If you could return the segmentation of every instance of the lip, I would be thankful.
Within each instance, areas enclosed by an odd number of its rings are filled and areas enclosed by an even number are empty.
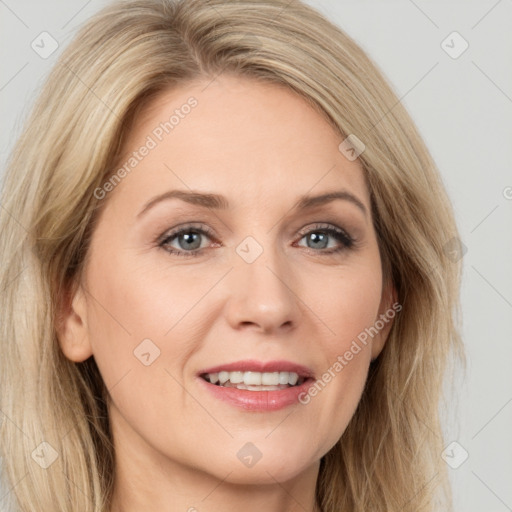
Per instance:
[[[197,377],[201,384],[212,396],[242,410],[258,412],[266,412],[278,410],[299,403],[299,396],[303,393],[307,393],[308,388],[315,382],[312,370],[306,366],[284,360],[280,360],[265,362],[254,360],[244,360],[207,368],[198,372]],[[273,391],[253,391],[220,386],[209,382],[201,376],[208,373],[217,373],[221,371],[236,371],[277,372],[281,371],[294,372],[305,379],[301,385]]]
[[[264,373],[265,372],[294,372],[305,379],[314,377],[312,370],[305,366],[289,361],[283,360],[279,360],[264,362],[256,360],[242,360],[230,363],[219,365],[201,370],[197,375],[200,376],[209,373],[217,373],[221,371],[251,371]]]

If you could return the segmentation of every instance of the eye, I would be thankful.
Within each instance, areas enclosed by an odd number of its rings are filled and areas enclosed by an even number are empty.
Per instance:
[[[350,235],[340,228],[327,224],[318,224],[304,234],[301,239],[307,238],[307,248],[312,249],[320,249],[320,252],[327,254],[337,253],[350,248],[354,245],[355,241]],[[338,245],[333,247],[329,247],[329,238],[334,239],[338,241]]]
[[[175,229],[169,233],[165,233],[160,239],[157,245],[170,253],[179,256],[185,257],[200,256],[204,247],[201,242],[203,238],[214,239],[213,231],[207,226],[201,224],[199,225],[187,225],[183,227]],[[343,230],[335,226],[328,224],[318,224],[308,231],[302,232],[300,240],[307,239],[307,248],[314,252],[327,255],[337,253],[350,248],[355,244],[355,240]],[[329,239],[333,239],[339,243],[333,246],[329,246]]]
[[[164,235],[165,237],[160,241],[158,245],[170,253],[179,256],[189,257],[190,256],[198,256],[201,252],[201,239],[205,237],[212,239],[214,233],[207,226],[201,225],[199,227],[188,225]],[[175,245],[172,245],[173,241]]]

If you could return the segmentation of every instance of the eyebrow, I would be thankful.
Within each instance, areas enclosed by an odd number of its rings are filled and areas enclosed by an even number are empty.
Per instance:
[[[190,204],[213,209],[220,209],[225,210],[229,208],[229,202],[224,196],[212,193],[206,193],[174,189],[166,192],[154,197],[147,202],[137,216],[139,218],[158,203],[175,198],[186,202]],[[362,201],[349,191],[345,190],[340,190],[314,196],[306,195],[299,198],[293,209],[304,210],[312,208],[319,205],[329,203],[335,200],[344,200],[350,202],[355,205],[367,216],[367,209]]]

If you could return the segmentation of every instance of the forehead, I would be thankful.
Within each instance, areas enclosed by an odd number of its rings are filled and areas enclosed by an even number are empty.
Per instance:
[[[140,111],[134,120],[131,131],[125,143],[119,166],[126,164],[138,152],[136,164],[115,191],[118,196],[123,190],[125,198],[134,205],[139,197],[159,193],[171,188],[202,190],[230,196],[230,202],[241,207],[257,200],[261,205],[294,200],[298,195],[315,194],[342,187],[356,193],[367,206],[369,198],[362,167],[358,161],[350,161],[337,149],[343,139],[319,112],[288,87],[231,75],[222,75],[213,80],[203,79],[162,92]]]

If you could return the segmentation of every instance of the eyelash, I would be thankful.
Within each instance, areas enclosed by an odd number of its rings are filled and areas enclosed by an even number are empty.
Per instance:
[[[356,240],[343,230],[332,225],[328,225],[316,224],[313,228],[302,234],[300,240],[312,233],[323,233],[331,235],[341,243],[340,247],[336,248],[316,250],[309,247],[304,247],[309,251],[326,255],[332,255],[352,248],[355,244]],[[187,251],[177,250],[173,248],[169,248],[169,243],[182,234],[192,232],[206,236],[211,239],[215,238],[211,229],[206,226],[197,227],[188,225],[177,230],[165,235],[159,239],[158,246],[171,254],[181,257],[193,257],[201,255],[204,249],[196,249],[192,251]]]

